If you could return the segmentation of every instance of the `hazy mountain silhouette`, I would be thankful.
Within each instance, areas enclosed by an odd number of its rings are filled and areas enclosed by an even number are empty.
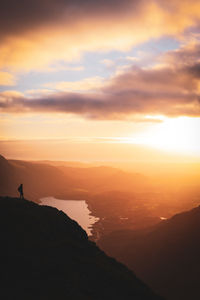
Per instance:
[[[0,258],[1,270],[1,289],[0,294],[2,299],[50,300],[61,299],[89,299],[93,300],[114,299],[157,300],[162,299],[156,295],[129,270],[125,266],[104,254],[93,242],[89,241],[85,232],[80,226],[61,211],[51,207],[45,206],[40,206],[35,203],[17,198],[0,197],[0,220],[1,254]]]
[[[154,227],[141,231],[119,231],[103,237],[99,242],[100,247],[106,251],[106,253],[113,256],[124,263],[129,267],[134,270],[139,277],[146,282],[156,291],[168,299],[178,300],[200,299],[200,241],[199,237],[200,227],[200,206],[189,211],[178,214],[168,220],[162,222]]]
[[[55,167],[47,165],[39,164],[35,164],[30,162],[20,161],[10,160],[12,161],[7,160],[0,155],[0,176],[2,179],[0,183],[0,195],[6,195],[17,196],[17,188],[22,182],[24,185],[24,190],[25,196],[31,199],[36,200],[43,196],[54,195],[58,194],[60,190],[65,191],[70,185],[71,189],[74,185],[72,181],[65,175],[64,175],[62,171]]]
[[[163,215],[169,217],[178,212],[183,210],[182,206],[188,201],[178,201],[175,203],[167,200],[172,197],[166,196],[165,190],[163,196],[161,190],[151,182],[151,179],[139,173],[133,173],[125,172],[117,168],[104,166],[95,166],[82,168],[69,166],[67,162],[52,162],[52,164],[44,163],[15,160],[7,160],[1,156],[0,159],[0,176],[2,179],[0,182],[0,195],[4,196],[9,195],[14,197],[18,196],[17,188],[23,183],[25,197],[36,202],[43,197],[53,196],[62,199],[85,199],[92,214],[100,219],[93,227],[93,237],[95,241],[98,237],[120,229],[140,229],[158,223]],[[185,206],[192,207],[191,203]],[[195,199],[196,193],[192,199]],[[165,201],[162,200],[165,196]]]
[[[137,174],[127,173],[115,168],[109,167],[74,168],[74,167],[48,165],[47,163],[30,162],[17,160],[7,160],[2,156],[0,156],[0,175],[2,179],[0,183],[0,195],[5,196],[7,195],[16,196],[17,187],[22,183],[24,184],[24,192],[26,197],[34,201],[45,196],[53,196],[65,199],[86,199],[88,194],[116,189],[125,190],[133,190],[134,188],[140,189],[148,184],[144,176]]]

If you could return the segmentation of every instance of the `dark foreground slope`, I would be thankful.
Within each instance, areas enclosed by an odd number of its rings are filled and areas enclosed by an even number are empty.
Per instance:
[[[1,280],[0,299],[35,299],[39,300],[62,299],[89,299],[94,300],[99,299],[141,299],[147,299],[158,300],[162,298],[158,297],[130,271],[123,265],[117,262],[113,259],[105,255],[93,242],[89,241],[85,232],[78,224],[62,212],[47,206],[40,206],[32,202],[16,198],[0,197],[0,225],[1,247],[0,266]]]
[[[138,276],[146,282],[156,291],[168,299],[179,300],[200,299],[200,206],[187,212],[176,215],[170,219],[163,222],[148,230],[142,231],[122,231],[113,233],[99,241],[99,245],[106,251],[106,253],[113,256],[124,263],[129,267],[135,271]]]

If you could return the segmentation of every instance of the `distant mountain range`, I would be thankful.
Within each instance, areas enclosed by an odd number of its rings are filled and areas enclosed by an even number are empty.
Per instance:
[[[122,262],[135,271],[138,276],[157,292],[170,300],[195,300],[200,299],[200,206],[189,211],[178,214],[171,218],[155,226],[144,230],[136,231],[129,230],[117,231],[103,237],[98,241],[98,245],[108,254]]]
[[[125,172],[119,169],[107,166],[77,167],[68,166],[68,162],[32,162],[16,160],[8,160],[0,156],[0,190],[0,195],[3,196],[9,195],[13,197],[18,196],[17,188],[22,182],[24,186],[24,193],[25,197],[35,202],[39,202],[39,198],[51,196],[62,199],[73,199],[77,200],[84,199],[87,203],[92,214],[99,218],[99,222],[93,226],[93,236],[95,241],[101,235],[120,228],[131,228],[148,226],[159,222],[159,217],[162,212],[155,210],[156,205],[151,203],[155,199],[155,192],[147,176],[136,173]]]
[[[76,300],[108,300],[112,299],[119,300],[162,300],[157,295],[134,275],[128,268],[109,257],[97,247],[95,243],[89,241],[85,232],[80,226],[61,211],[51,207],[45,206],[40,206],[35,203],[17,198],[4,197],[0,197],[0,223],[1,251],[0,262],[1,286],[0,293],[1,299],[40,300],[60,300],[65,299]]]
[[[8,160],[0,155],[0,195],[6,195],[17,196],[17,188],[19,184],[24,183],[24,192],[26,197],[34,201],[38,201],[39,198],[47,196],[52,196],[64,199],[86,199],[88,195],[117,189],[123,191],[135,191],[135,189],[140,190],[145,187],[148,188],[148,179],[144,176],[139,174],[127,173],[116,168],[100,166],[98,167],[83,168],[67,166],[63,163],[63,165],[55,166],[47,163],[31,162],[16,160]]]

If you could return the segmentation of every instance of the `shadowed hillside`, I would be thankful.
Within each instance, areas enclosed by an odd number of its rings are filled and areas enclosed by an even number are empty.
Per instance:
[[[151,286],[155,290],[160,294],[171,300],[184,299],[184,300],[193,299],[200,299],[200,249],[200,241],[199,237],[200,227],[200,206],[187,212],[176,215],[170,219],[162,222],[154,227],[141,231],[133,231],[129,230],[119,231],[103,237],[97,244],[108,253],[124,263],[136,272],[136,274]]]
[[[2,299],[33,299],[37,300],[62,299],[89,299],[93,300],[112,299],[120,299],[157,300],[162,298],[158,297],[130,271],[123,265],[105,255],[93,242],[89,241],[85,232],[80,226],[61,211],[47,206],[40,206],[32,202],[16,198],[0,197],[0,203],[1,257],[1,295]]]

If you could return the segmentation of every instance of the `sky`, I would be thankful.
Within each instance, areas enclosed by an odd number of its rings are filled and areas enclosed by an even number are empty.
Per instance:
[[[200,0],[123,0],[98,0],[33,0],[2,0],[0,15],[0,152],[7,157],[25,159],[106,160],[124,160],[167,159],[200,160],[200,142],[198,136],[200,126]]]

